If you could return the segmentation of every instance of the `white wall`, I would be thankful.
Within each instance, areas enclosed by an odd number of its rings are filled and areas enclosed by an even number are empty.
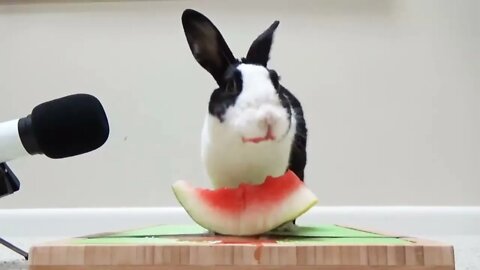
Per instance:
[[[0,4],[0,122],[24,116],[36,105],[47,100],[82,91],[96,95],[106,107],[111,126],[111,135],[105,147],[89,154],[63,160],[50,160],[42,156],[20,159],[10,163],[22,182],[21,191],[0,200],[0,208],[65,207],[178,206],[168,186],[176,179],[185,178],[197,185],[208,186],[199,157],[200,131],[210,92],[215,85],[210,76],[195,62],[188,49],[180,22],[181,11],[188,7],[202,11],[216,23],[237,55],[244,54],[252,40],[276,18],[281,21],[273,47],[271,66],[278,70],[285,85],[294,92],[303,103],[309,127],[307,183],[320,198],[320,205],[480,205],[480,35],[479,3],[475,1],[184,1],[164,1],[51,2],[45,1],[32,4],[14,1]]]

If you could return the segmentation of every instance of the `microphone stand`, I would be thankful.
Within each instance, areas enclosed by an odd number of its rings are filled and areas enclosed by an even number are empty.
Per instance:
[[[5,162],[0,164],[0,198],[11,194],[19,190],[20,186],[20,182],[16,176]],[[0,237],[0,244],[19,254],[28,260],[28,253],[24,251],[18,247],[12,244]]]

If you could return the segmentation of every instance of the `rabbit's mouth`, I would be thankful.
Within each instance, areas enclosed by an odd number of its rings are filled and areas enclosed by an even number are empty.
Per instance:
[[[258,137],[248,138],[242,137],[242,142],[245,143],[258,143],[266,141],[273,141],[275,140],[275,136],[272,132],[271,126],[269,125],[267,129],[267,131],[266,135],[262,137]]]

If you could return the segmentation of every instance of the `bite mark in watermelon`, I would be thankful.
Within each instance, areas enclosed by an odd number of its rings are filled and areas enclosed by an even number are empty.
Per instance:
[[[235,188],[225,188],[211,189],[194,187],[184,180],[180,180],[174,183],[172,187],[176,198],[194,221],[201,226],[217,233],[227,235],[256,235],[264,233],[276,228],[281,225],[297,218],[317,203],[317,198],[292,171],[287,171],[284,175],[277,177],[267,177],[262,184],[242,184]]]

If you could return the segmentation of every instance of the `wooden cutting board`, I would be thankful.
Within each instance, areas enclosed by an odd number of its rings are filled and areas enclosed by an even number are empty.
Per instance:
[[[285,269],[298,270],[328,269],[337,270],[450,270],[455,269],[454,260],[454,251],[451,245],[406,236],[383,233],[340,225],[302,226],[292,233],[274,232],[258,237],[230,237],[209,234],[206,230],[196,225],[160,225],[145,228],[79,237],[33,246],[30,251],[29,266],[31,270],[151,270],[199,270],[210,269],[225,270],[258,269],[281,270]]]

